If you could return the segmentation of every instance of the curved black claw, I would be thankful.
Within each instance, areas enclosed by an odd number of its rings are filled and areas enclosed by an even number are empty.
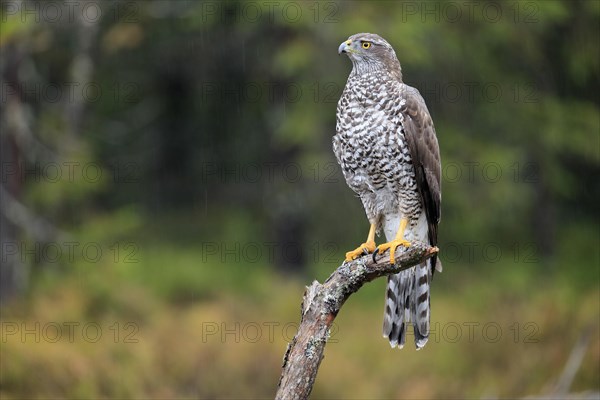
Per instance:
[[[376,256],[377,256],[379,251],[379,247],[376,247],[373,253],[373,254],[372,258],[374,263],[376,262]]]

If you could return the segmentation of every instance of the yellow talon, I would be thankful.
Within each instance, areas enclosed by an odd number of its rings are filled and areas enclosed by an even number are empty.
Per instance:
[[[376,247],[376,245],[374,241],[369,241],[360,245],[359,247],[352,251],[346,253],[346,257],[345,261],[351,261],[366,253],[369,254],[374,252]]]
[[[346,253],[346,257],[345,261],[351,261],[357,258],[367,252],[367,254],[373,253],[376,248],[375,240],[374,242],[375,236],[376,228],[375,224],[371,224],[368,236],[366,242],[362,244],[354,250]]]
[[[395,263],[395,252],[397,247],[400,246],[409,247],[411,243],[404,239],[404,234],[408,221],[406,218],[402,218],[400,222],[399,228],[396,235],[395,239],[389,242],[380,245],[377,249],[377,253],[382,253],[389,249],[390,249],[390,263],[393,264]]]
[[[378,252],[381,253],[385,252],[386,250],[390,249],[390,263],[393,264],[395,263],[395,252],[397,247],[400,246],[409,247],[411,243],[403,239],[396,239],[392,241],[387,243],[381,244],[378,248]]]

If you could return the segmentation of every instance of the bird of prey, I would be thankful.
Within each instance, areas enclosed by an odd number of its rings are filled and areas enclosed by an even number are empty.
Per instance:
[[[410,246],[411,241],[429,242],[434,247],[437,242],[437,230],[440,219],[441,189],[441,166],[438,143],[432,120],[425,103],[418,90],[403,83],[400,63],[391,45],[379,35],[367,33],[360,33],[351,36],[338,47],[338,54],[345,53],[352,62],[352,69],[337,107],[336,134],[333,138],[333,149],[346,181],[350,188],[360,197],[370,224],[367,240],[355,250],[346,253],[347,262],[366,253],[373,253],[373,257],[389,249],[392,264],[397,246]],[[430,316],[430,283],[435,269],[441,270],[441,264],[436,256],[421,264],[388,277],[383,328],[383,334],[393,347],[403,348],[406,339],[407,323],[412,322],[417,350],[425,346],[429,336]],[[382,229],[387,242],[376,247],[375,234]]]

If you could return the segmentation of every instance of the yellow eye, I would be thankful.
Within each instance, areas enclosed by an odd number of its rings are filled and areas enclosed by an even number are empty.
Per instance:
[[[362,46],[365,49],[369,49],[371,47],[371,43],[369,42],[364,42],[363,41]]]

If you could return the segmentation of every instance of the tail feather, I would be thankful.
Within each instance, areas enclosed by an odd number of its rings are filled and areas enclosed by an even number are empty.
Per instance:
[[[417,349],[424,347],[428,340],[430,327],[430,289],[431,269],[426,262],[416,267],[415,283],[414,288],[412,293],[413,299],[411,306],[413,327],[414,327],[415,342]]]
[[[389,340],[391,346],[402,348],[406,341],[406,334],[409,322],[413,324],[415,343],[417,350],[424,347],[428,340],[430,329],[430,285],[432,277],[432,264],[441,271],[441,264],[438,258],[434,265],[430,258],[426,262],[388,277],[383,327],[383,336]],[[428,236],[428,226],[425,212],[422,212],[419,220],[415,226],[409,227],[405,233],[405,238],[410,241],[414,240],[425,241]],[[383,216],[382,225],[387,240],[391,242],[396,236],[401,217],[400,213],[390,213]]]
[[[383,328],[383,336],[389,340],[391,346],[402,348],[406,341],[406,324],[412,321],[417,349],[424,347],[429,337],[430,309],[429,287],[431,275],[428,263],[424,263],[388,277]]]

